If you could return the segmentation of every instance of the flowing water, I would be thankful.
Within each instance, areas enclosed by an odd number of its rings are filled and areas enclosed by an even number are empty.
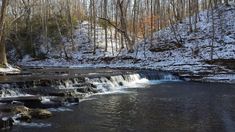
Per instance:
[[[38,132],[48,131],[53,132],[117,132],[125,132],[179,132],[235,132],[235,89],[234,85],[220,84],[181,82],[175,82],[173,83],[164,83],[143,88],[135,88],[127,89],[122,93],[117,93],[101,95],[97,95],[90,97],[90,100],[83,101],[77,106],[70,107],[72,111],[62,112],[56,112],[52,118],[47,120],[41,121],[45,125],[51,124],[48,126],[33,127],[27,126],[18,126],[12,130],[14,131],[31,132],[31,131]]]
[[[179,81],[179,78],[168,73],[158,72],[141,71],[136,73],[126,74],[117,74],[109,76],[105,75],[99,76],[93,76],[85,77],[86,82],[95,85],[99,92],[80,101],[79,105],[70,105],[58,108],[50,108],[54,115],[52,118],[45,120],[34,120],[33,123],[22,123],[13,127],[11,131],[18,132],[44,132],[48,131],[53,132],[132,132],[235,132],[235,84],[209,83],[200,83]],[[69,80],[68,80],[60,87],[74,89],[78,82]]]

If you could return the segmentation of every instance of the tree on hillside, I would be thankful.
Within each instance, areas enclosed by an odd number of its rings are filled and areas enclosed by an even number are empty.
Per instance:
[[[140,39],[144,39],[148,40],[148,49],[157,45],[155,39],[161,39],[159,34],[154,35],[154,33],[168,27],[172,29],[175,39],[181,41],[176,23],[182,23],[187,20],[189,34],[191,33],[195,34],[199,25],[200,19],[199,11],[208,10],[208,23],[211,18],[211,9],[221,4],[230,5],[233,0],[150,0],[69,0],[2,0],[0,27],[0,65],[2,66],[7,65],[7,63],[4,40],[6,39],[7,50],[15,55],[8,60],[16,61],[23,58],[25,55],[29,55],[33,58],[38,59],[43,59],[49,57],[53,53],[53,57],[62,58],[68,58],[72,53],[82,49],[83,45],[79,45],[76,43],[75,28],[80,28],[80,26],[77,27],[77,22],[81,23],[85,21],[88,22],[88,36],[89,42],[93,42],[93,46],[86,47],[95,54],[102,46],[100,42],[100,27],[102,27],[104,31],[104,35],[105,51],[107,51],[111,45],[112,50],[121,51],[124,49],[130,52],[134,52],[138,46],[137,44]],[[4,31],[4,20],[6,24],[7,34]],[[115,33],[112,34],[113,28]],[[6,14],[8,14],[6,19],[5,20]],[[59,54],[56,54],[57,49]],[[7,11],[7,6],[9,7]]]
[[[107,27],[107,21],[105,21],[105,28],[104,26],[105,30],[105,52],[107,52],[108,46],[108,41],[107,38],[108,40],[107,30],[108,32]],[[108,1],[106,0],[104,0],[104,17],[106,20],[108,16],[107,15],[107,10],[108,6],[107,8],[108,4],[107,6]]]
[[[9,0],[2,0],[1,14],[0,15],[1,15],[0,18],[0,67],[6,67],[7,65],[7,61],[5,47],[5,40],[4,33],[5,35],[4,29],[6,13],[7,7],[9,3]]]

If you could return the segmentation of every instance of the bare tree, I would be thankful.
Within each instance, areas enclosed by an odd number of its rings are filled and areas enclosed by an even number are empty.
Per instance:
[[[75,51],[75,44],[73,36],[74,32],[74,27],[72,18],[71,13],[71,9],[70,4],[71,6],[71,1],[69,0],[66,1],[67,11],[67,17],[68,15],[67,19],[68,17],[69,31],[69,35],[72,46],[72,50]]]
[[[5,30],[4,32],[5,27],[4,29],[6,15],[7,9],[8,3],[9,5],[9,0],[2,0],[1,14],[0,15],[1,15],[0,18],[0,67],[6,67],[8,65],[7,62],[5,47]]]
[[[211,4],[212,0],[210,0],[211,7],[211,11],[212,23],[212,38],[211,45],[211,49],[210,58],[212,62],[213,58],[214,52],[214,48],[215,34],[215,23],[214,12],[214,8],[212,6],[212,2]]]
[[[108,31],[107,28],[107,22],[106,20],[104,24],[105,28],[105,52],[107,52],[108,46],[108,39],[107,36],[108,38],[107,31]],[[108,7],[107,3],[108,5],[108,0],[104,0],[104,18],[108,19],[106,18],[108,17],[107,14],[107,5]]]
[[[92,17],[93,21],[93,41],[94,45],[93,50],[93,54],[97,53],[96,52],[96,36],[97,38],[96,33],[96,5],[95,0],[92,0],[92,9],[93,19]]]

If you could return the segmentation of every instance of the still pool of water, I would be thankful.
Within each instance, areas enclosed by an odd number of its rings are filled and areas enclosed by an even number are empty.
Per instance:
[[[148,88],[140,88],[124,89],[125,92],[92,96],[91,99],[82,102],[77,106],[70,107],[69,111],[61,112],[54,112],[54,116],[47,120],[38,121],[38,125],[25,125],[15,126],[11,131],[18,132],[98,132],[235,132],[235,84],[204,83],[182,82],[175,82],[173,83],[164,83],[147,87]]]

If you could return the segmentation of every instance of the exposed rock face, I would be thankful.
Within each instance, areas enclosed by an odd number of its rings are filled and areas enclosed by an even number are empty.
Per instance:
[[[234,70],[235,70],[235,59],[214,59],[213,61],[207,60],[206,63],[210,64],[214,64],[224,66],[229,69]]]
[[[182,47],[182,44],[178,43],[174,41],[172,41],[170,42],[158,43],[157,45],[153,45],[155,46],[149,49],[151,52],[162,52],[170,50],[172,50]]]
[[[17,107],[13,107],[12,111],[14,114],[18,114],[20,116],[16,119],[18,120],[28,122],[30,122],[32,118],[43,119],[48,118],[52,116],[52,113],[49,111],[45,109],[30,109],[24,106],[15,106]]]

